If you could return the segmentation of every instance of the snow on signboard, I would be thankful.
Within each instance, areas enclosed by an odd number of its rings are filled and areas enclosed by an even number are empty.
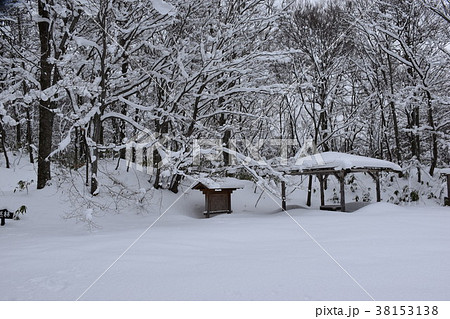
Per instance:
[[[203,178],[198,178],[197,181],[202,184],[209,189],[224,189],[235,188],[237,189],[244,188],[245,184],[242,181],[235,178],[211,178],[201,177]]]

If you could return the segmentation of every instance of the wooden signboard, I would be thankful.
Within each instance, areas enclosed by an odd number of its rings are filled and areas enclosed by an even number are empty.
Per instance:
[[[235,187],[231,187],[214,183],[214,185],[210,185],[207,183],[198,182],[193,188],[194,189],[201,190],[205,196],[205,210],[204,214],[208,219],[211,214],[224,213],[232,214],[231,201],[231,195],[233,191],[237,189],[242,187],[237,186]]]

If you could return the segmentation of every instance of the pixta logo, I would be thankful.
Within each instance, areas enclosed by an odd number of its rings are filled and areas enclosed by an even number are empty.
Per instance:
[[[145,172],[151,175],[154,168],[160,168],[166,165],[170,164],[171,154],[170,148],[166,146],[170,144],[170,140],[164,135],[153,133],[149,131],[144,131],[127,141],[125,146],[126,150],[125,154],[128,166],[134,165],[136,170]]]
[[[303,144],[301,149],[290,159],[288,150],[299,143],[293,139],[275,139],[243,140],[230,139],[225,146],[221,139],[195,139],[191,140],[191,145],[186,145],[180,150],[180,142],[176,151],[171,151],[172,140],[166,135],[157,134],[149,131],[143,131],[131,139],[126,142],[126,159],[129,166],[133,165],[136,170],[143,171],[151,175],[155,168],[169,167],[179,161],[182,156],[188,157],[191,156],[191,159],[186,161],[197,167],[201,166],[203,162],[207,162],[225,166],[224,159],[224,153],[228,153],[226,166],[241,165],[260,166],[260,167],[268,165],[268,162],[264,156],[267,152],[268,147],[277,151],[270,153],[277,161],[271,161],[271,165],[282,166],[292,165],[293,166],[299,166],[313,164],[323,164],[324,162],[321,156],[317,152],[315,144],[312,140],[308,140]]]

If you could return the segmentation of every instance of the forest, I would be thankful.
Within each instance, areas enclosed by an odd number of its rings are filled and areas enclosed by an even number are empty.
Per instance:
[[[197,308],[182,308],[183,303],[129,303],[124,312],[107,302],[98,312],[80,306],[80,315],[68,304],[34,308],[35,303],[1,303],[4,318],[27,318],[43,312],[49,318],[90,316],[179,318],[250,317],[313,318],[314,310],[346,304],[345,309],[362,309],[357,318],[398,315],[418,316],[446,317],[450,295],[450,113],[450,0],[0,0],[0,281],[0,300],[33,300],[252,301],[253,311],[236,311],[227,303],[198,304]],[[294,301],[271,312],[258,301]],[[157,314],[157,304],[168,305]]]
[[[12,157],[19,154],[37,166],[36,188],[42,189],[51,181],[55,165],[82,172],[91,195],[99,193],[98,164],[104,160],[139,162],[150,174],[149,186],[177,191],[180,180],[198,165],[212,172],[222,171],[231,166],[243,166],[253,171],[252,164],[264,161],[270,168],[283,162],[279,145],[286,144],[285,155],[289,158],[310,144],[319,152],[336,151],[392,161],[408,169],[420,183],[423,174],[436,175],[436,169],[450,166],[450,3],[446,0],[340,0],[336,1],[236,0],[13,0],[2,2],[0,17],[0,154],[1,166],[11,167]],[[215,153],[217,160],[197,163],[195,154],[198,143],[202,143],[201,154]]]

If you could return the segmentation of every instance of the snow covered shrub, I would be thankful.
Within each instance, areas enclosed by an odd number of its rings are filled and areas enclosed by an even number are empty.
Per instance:
[[[350,186],[350,190],[352,193],[356,193],[358,189],[358,185],[355,174],[349,174],[346,181],[348,186],[349,184]],[[357,196],[359,200],[359,198],[357,195],[356,198]]]
[[[371,200],[370,187],[367,192],[363,192],[362,199],[363,202],[371,202]]]
[[[102,228],[95,222],[93,221],[94,217],[99,217],[99,214],[97,214],[97,211],[92,208],[88,208],[78,207],[72,211],[66,214],[65,217],[67,219],[75,219],[77,223],[80,222],[85,224],[87,229],[90,231],[95,230],[93,229]]]
[[[350,185],[356,185],[356,178],[354,174],[349,174],[347,178],[347,184]]]
[[[108,214],[136,214],[149,213],[157,210],[152,207],[156,205],[153,201],[154,190],[152,186],[148,181],[149,175],[143,172],[135,170],[132,166],[128,171],[125,160],[120,167],[116,170],[116,162],[111,160],[104,159],[100,164],[98,170],[98,186],[101,191],[95,196],[91,196],[89,181],[86,177],[84,167],[75,170],[62,166],[55,167],[55,175],[53,180],[60,193],[62,193],[69,203],[68,208],[65,214],[65,219],[74,219],[78,223],[83,223],[89,231],[100,227],[99,223],[102,217]]]
[[[410,201],[417,201],[419,200],[419,196],[418,191],[414,190],[413,189],[410,193],[409,197],[410,199]]]
[[[437,199],[437,196],[432,192],[430,192],[427,197],[427,199]]]
[[[15,220],[20,220],[19,215],[22,215],[26,213],[27,211],[27,207],[24,205],[20,206],[14,213],[13,218]]]
[[[340,198],[337,193],[335,187],[333,190],[333,195],[332,199],[331,199],[333,203],[338,203],[340,202]]]
[[[21,180],[17,183],[18,185],[14,190],[14,194],[17,191],[21,191],[26,190],[26,191],[28,195],[28,187],[34,182],[33,180],[27,181]]]
[[[395,190],[393,194],[395,195],[390,197],[390,201],[396,204],[398,204],[402,202],[414,202],[419,201],[420,196],[418,190],[413,189],[411,190],[409,186],[405,185],[402,190],[401,193],[399,190]]]

